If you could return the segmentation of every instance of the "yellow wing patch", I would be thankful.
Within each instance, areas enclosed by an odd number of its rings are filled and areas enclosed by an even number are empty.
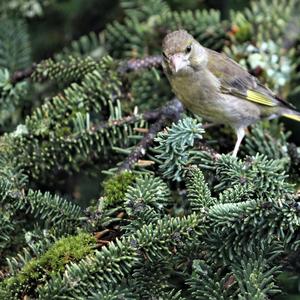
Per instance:
[[[296,121],[300,122],[300,115],[293,114],[289,114],[288,113],[281,115],[287,118],[292,119]]]
[[[276,103],[275,103],[268,97],[258,92],[251,90],[247,90],[247,97],[246,95],[247,100],[258,103],[259,104],[269,106],[276,106]]]

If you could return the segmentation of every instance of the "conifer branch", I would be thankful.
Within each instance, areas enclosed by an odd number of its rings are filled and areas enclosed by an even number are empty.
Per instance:
[[[254,0],[244,11],[232,10],[228,19],[221,19],[220,11],[198,8],[192,1],[182,1],[178,9],[168,0],[121,0],[118,6],[124,11],[112,22],[103,24],[104,30],[82,36],[53,57],[33,64],[31,52],[39,56],[40,45],[31,44],[23,12],[14,7],[13,13],[0,13],[0,124],[3,132],[0,141],[0,278],[0,299],[171,299],[268,299],[278,292],[286,293],[287,282],[295,282],[298,273],[297,258],[299,254],[300,202],[292,182],[299,186],[300,147],[289,142],[289,135],[278,122],[263,122],[252,127],[251,134],[246,136],[238,159],[228,153],[228,129],[205,132],[211,125],[203,125],[200,118],[191,115],[178,119],[183,109],[179,100],[168,101],[174,97],[161,67],[162,58],[159,54],[163,35],[183,27],[203,46],[224,53],[248,69],[261,80],[282,96],[293,96],[299,92],[299,58],[297,44],[300,25],[295,16],[298,0]],[[94,183],[97,179],[103,186],[98,200],[94,198]],[[21,6],[21,2],[40,4],[42,0],[7,0]],[[118,159],[111,150],[117,150],[125,160],[116,166]],[[99,170],[111,176],[106,179],[98,174]],[[65,195],[50,194],[47,190]],[[65,31],[72,36],[73,29]]]
[[[18,70],[12,74],[11,79],[11,83],[14,84],[15,84],[22,81],[27,78],[31,77],[31,76],[35,70],[37,66],[37,64],[35,63],[31,66],[29,67],[24,69]]]
[[[151,146],[158,132],[162,130],[163,127],[167,124],[168,120],[177,121],[180,115],[183,111],[183,107],[181,103],[176,99],[169,102],[159,110],[152,111],[144,113],[144,119],[148,120],[156,117],[157,119],[155,123],[151,125],[149,130],[142,139],[133,150],[119,168],[119,171],[129,170],[133,167],[136,162],[146,154],[146,150]]]
[[[162,57],[159,55],[153,55],[155,56],[151,56],[145,57],[141,59],[131,59],[120,64],[119,71],[120,73],[124,73],[128,72],[137,71],[143,69],[148,69],[153,67],[157,67],[161,65],[162,61]]]
[[[162,57],[160,55],[157,55],[153,56],[148,56],[141,59],[134,59],[126,60],[121,62],[119,67],[118,70],[121,74],[124,73],[136,71],[143,69],[148,69],[154,67],[159,67],[162,61]],[[29,67],[24,69],[18,70],[13,73],[11,77],[11,84],[15,84],[27,78],[31,77],[31,76],[35,71],[38,65],[38,64],[34,63]]]

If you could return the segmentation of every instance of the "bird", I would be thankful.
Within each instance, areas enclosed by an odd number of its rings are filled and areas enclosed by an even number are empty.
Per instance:
[[[162,42],[162,66],[168,80],[176,97],[182,102],[185,107],[193,113],[214,124],[222,124],[229,125],[236,132],[236,142],[231,156],[236,157],[248,126],[262,119],[271,119],[282,116],[295,120],[300,122],[300,114],[293,105],[284,100],[279,97],[266,86],[261,83],[257,78],[253,76],[240,65],[223,53],[219,53],[203,46],[190,34],[186,31],[182,29],[167,33]]]

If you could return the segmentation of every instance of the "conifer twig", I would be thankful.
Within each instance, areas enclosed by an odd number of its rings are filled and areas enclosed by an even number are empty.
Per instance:
[[[158,55],[154,55],[156,56],[148,56],[141,59],[131,59],[127,61],[122,62],[119,67],[118,71],[121,73],[123,73],[135,71],[142,69],[146,69],[154,67],[158,67],[161,65],[162,61],[162,56]]]
[[[180,115],[183,111],[183,106],[179,100],[176,99],[169,102],[164,106],[158,110],[151,112],[147,112],[144,114],[146,118],[145,119],[153,118],[156,114],[158,118],[156,122],[152,124],[149,130],[142,139],[128,156],[126,160],[119,167],[118,171],[121,172],[125,170],[130,170],[134,166],[137,161],[145,155],[147,150],[152,144],[158,132],[162,130],[163,127],[167,124],[168,120],[177,121]]]
[[[33,63],[30,67],[14,72],[12,76],[11,77],[11,83],[14,84],[15,84],[25,79],[30,77],[35,70],[37,65],[37,64]]]
[[[120,73],[124,73],[137,71],[141,69],[145,69],[153,67],[159,67],[162,61],[162,57],[159,55],[155,55],[157,56],[148,56],[141,59],[134,59],[126,60],[120,63],[118,70]],[[31,77],[31,76],[34,72],[37,66],[37,63],[33,63],[30,67],[20,70],[18,70],[12,74],[11,79],[11,84],[15,84],[27,78]]]

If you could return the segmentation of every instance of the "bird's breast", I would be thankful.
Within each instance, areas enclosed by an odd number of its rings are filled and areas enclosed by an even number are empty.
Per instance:
[[[237,97],[221,93],[219,80],[210,72],[203,71],[201,72],[195,72],[192,74],[185,74],[185,76],[173,76],[169,78],[173,89],[176,95],[190,111],[201,116],[206,119],[214,123],[228,124],[235,128],[241,127],[245,127],[260,119],[261,111],[258,105],[249,101],[246,101]]]
[[[175,75],[170,77],[170,82],[172,86],[173,90],[176,95],[183,103],[187,108],[193,112],[209,119],[212,119],[217,113],[218,107],[215,102],[220,98],[220,82],[213,74],[206,70],[199,70],[201,71],[187,73],[182,75]]]

